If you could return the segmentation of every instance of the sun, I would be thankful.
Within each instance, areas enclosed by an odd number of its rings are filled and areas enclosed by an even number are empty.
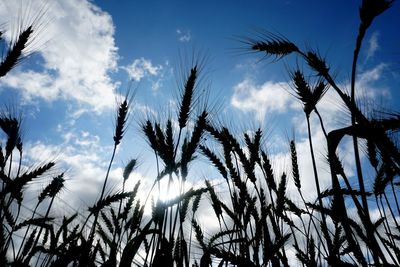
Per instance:
[[[156,184],[153,190],[154,192],[153,194],[154,200],[159,200],[163,202],[167,202],[172,200],[176,198],[183,192],[180,187],[181,187],[180,183],[177,182],[176,179],[169,179],[168,177],[164,177],[159,183],[160,184]]]

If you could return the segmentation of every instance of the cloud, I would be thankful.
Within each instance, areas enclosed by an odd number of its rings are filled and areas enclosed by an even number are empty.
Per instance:
[[[189,42],[191,39],[191,32],[189,30],[184,32],[185,31],[183,31],[179,29],[177,29],[176,32],[178,36],[178,40],[181,42]]]
[[[61,209],[57,209],[57,212],[73,212],[78,211],[83,214],[89,206],[93,205],[100,194],[106,174],[113,147],[102,145],[102,141],[98,136],[86,131],[78,131],[72,127],[63,125],[59,125],[58,129],[63,141],[60,145],[56,145],[40,141],[26,144],[25,151],[24,162],[28,165],[34,165],[40,162],[52,161],[56,161],[56,170],[51,174],[55,176],[64,171],[66,176],[65,188],[59,198]],[[149,155],[142,155],[138,160],[140,168],[133,171],[130,176],[125,185],[125,191],[132,190],[136,183],[140,181],[140,189],[138,192],[138,197],[143,205],[147,199],[145,211],[145,215],[151,215],[151,199],[157,199],[159,196],[161,200],[166,201],[175,197],[179,194],[178,180],[169,181],[168,177],[164,177],[160,182],[161,186],[153,186],[157,176],[154,169],[154,161],[147,165],[153,158]],[[109,178],[106,189],[106,194],[112,194],[120,191],[122,187],[124,164],[121,164],[118,151],[110,172]],[[185,183],[183,190],[187,191],[191,188],[197,189],[203,186],[203,181],[195,179],[188,179]],[[29,187],[31,195],[27,199],[34,198],[48,181],[43,179],[33,187]],[[70,210],[65,211],[63,206],[67,200]],[[147,158],[149,156],[149,161],[143,162],[143,158]],[[169,192],[165,190],[170,186]],[[37,204],[33,202],[26,205]]]
[[[123,67],[123,68],[133,80],[138,81],[139,81],[145,77],[150,76],[156,76],[160,74],[160,71],[164,68],[160,65],[156,66],[152,64],[151,60],[147,59],[143,58],[135,59],[130,65]]]
[[[33,98],[38,97],[51,101],[56,99],[59,96],[60,92],[59,88],[51,88],[54,81],[52,77],[46,73],[41,73],[30,70],[23,72],[16,72],[8,74],[6,77],[3,84],[12,88],[23,90],[23,94],[24,100],[29,102],[33,100]]]
[[[296,144],[300,171],[300,176],[302,180],[302,188],[303,192],[307,192],[307,196],[310,200],[315,199],[316,195],[314,177],[310,152],[309,143],[306,135],[307,131],[304,114],[299,113],[294,118],[292,122],[297,132],[297,140]],[[325,129],[328,133],[333,130],[351,125],[350,114],[337,93],[331,87],[318,104],[317,107],[323,119]],[[382,63],[360,73],[357,77],[356,90],[358,96],[361,96],[362,103],[376,102],[377,97],[388,97],[389,91],[384,88],[380,84],[376,85],[374,84],[381,79],[387,65]],[[314,113],[310,116],[311,122],[312,138],[316,159],[321,190],[328,189],[331,185],[331,178],[329,172],[329,166],[326,159],[327,151],[327,147],[326,140],[321,129],[319,120]],[[347,176],[351,177],[355,175],[354,154],[352,139],[349,137],[344,137],[337,150],[339,156],[341,160]],[[344,83],[339,86],[341,88],[350,88],[349,84]],[[363,153],[360,157],[366,157]],[[291,194],[296,195],[294,190]]]
[[[38,48],[37,54],[41,56],[43,60],[32,70],[27,71],[19,68],[9,73],[1,82],[2,86],[7,86],[20,91],[24,99],[29,101],[38,98],[48,101],[52,101],[59,98],[75,101],[81,105],[88,105],[92,110],[101,111],[114,106],[114,92],[116,85],[109,76],[110,72],[116,70],[118,57],[114,37],[114,27],[111,16],[96,6],[92,2],[79,0],[63,1],[59,0],[51,3],[42,20],[48,20],[43,29],[37,32],[36,38],[49,40]],[[0,8],[0,17],[6,21],[13,20],[8,14],[18,14],[19,1],[12,1],[6,4],[6,8]],[[43,6],[43,1],[37,1],[31,0],[32,14]]]
[[[259,121],[263,120],[267,112],[277,112],[281,113],[288,110],[291,106],[293,102],[293,97],[284,89],[288,87],[287,83],[281,82],[276,83],[271,81],[268,81],[261,85],[257,85],[250,78],[246,78],[234,87],[234,93],[231,99],[231,105],[239,110],[247,112],[253,112],[256,114]]]
[[[39,162],[55,160],[58,172],[66,172],[66,190],[63,191],[62,199],[68,199],[68,203],[73,207],[87,210],[87,205],[92,205],[98,196],[105,178],[108,161],[107,156],[111,155],[112,147],[101,145],[101,141],[99,137],[84,131],[78,132],[73,129],[68,131],[61,125],[59,130],[62,135],[64,142],[59,145],[50,144],[40,141],[26,144],[25,161],[31,164]],[[112,188],[119,185],[118,181],[122,180],[122,169],[117,167],[111,171],[106,193],[110,192]]]
[[[366,58],[367,60],[374,56],[375,53],[379,48],[378,40],[379,34],[376,30],[375,32],[373,32],[369,40],[368,41],[368,45]]]
[[[313,169],[307,132],[307,126],[304,113],[299,109],[295,109],[296,105],[300,106],[297,100],[285,90],[289,85],[285,82],[276,82],[268,81],[262,84],[258,85],[251,79],[245,78],[234,87],[234,93],[231,99],[231,105],[244,112],[254,113],[261,122],[264,118],[266,113],[276,112],[283,113],[289,111],[295,111],[291,121],[292,126],[288,126],[296,130],[296,143],[301,182],[302,182],[302,192],[306,194],[307,200],[315,200],[316,196],[316,190]],[[350,123],[350,116],[343,102],[333,88],[330,88],[318,104],[317,107],[324,121],[324,126],[328,133],[332,130],[348,126]],[[372,101],[379,97],[387,97],[389,92],[385,87],[378,83],[382,76],[387,65],[382,63],[358,73],[356,87],[357,95],[363,97],[362,101]],[[310,118],[311,122],[312,138],[321,190],[325,190],[331,186],[331,177],[329,171],[329,166],[326,158],[327,154],[327,145],[317,116],[313,113]],[[290,169],[291,163],[288,143],[287,148],[282,150],[282,144],[288,140],[275,139],[270,142],[278,145],[278,153],[271,153],[271,159],[274,164],[274,169],[278,175],[284,171],[290,174]],[[343,163],[346,174],[351,177],[355,174],[354,163],[353,145],[350,138],[344,138],[337,150],[339,156]],[[298,196],[297,190],[294,186],[293,182],[289,182],[288,194],[296,200]],[[345,89],[350,87],[348,83],[340,83],[340,88]]]
[[[372,68],[365,71],[358,75],[356,85],[356,89],[359,96],[365,97],[370,100],[375,100],[379,97],[385,97],[387,98],[391,96],[390,89],[381,83],[376,83],[381,80],[385,72],[384,72],[387,68],[387,64],[381,63]]]
[[[357,78],[358,82],[358,86],[364,86],[368,84],[369,83],[376,81],[380,79],[383,71],[386,66],[386,64],[382,63],[377,65],[371,69],[365,71],[360,74]]]

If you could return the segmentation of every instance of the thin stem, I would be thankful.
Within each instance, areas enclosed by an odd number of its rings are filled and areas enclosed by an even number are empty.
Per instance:
[[[397,196],[396,193],[396,191],[394,187],[393,180],[390,181],[392,191],[393,193],[394,199],[395,197],[395,202],[398,214],[400,215],[400,209]]]
[[[48,216],[52,207],[54,200],[55,197],[53,196],[51,199],[50,203],[47,209],[46,213],[44,217],[45,219],[49,217]],[[39,231],[34,242],[32,246],[32,248],[36,247],[36,246],[38,242],[43,229],[43,226],[41,226]],[[25,260],[26,263],[29,264],[29,262],[33,254],[30,254]],[[38,260],[36,263],[37,264]],[[39,261],[39,258],[38,259]]]
[[[117,144],[115,144],[113,150],[112,154],[107,171],[103,185],[99,200],[98,202],[101,202],[104,196],[106,186],[109,175],[111,168],[116,152]],[[99,212],[95,212],[94,215],[94,221],[92,225],[88,240],[88,243],[91,244],[94,236],[97,224]]]
[[[308,132],[308,136],[310,151],[312,162],[314,175],[314,179],[315,183],[320,207],[323,208],[323,204],[321,196],[321,192],[320,187],[318,173],[315,158],[312,139],[310,121],[309,116],[306,116],[307,126]],[[332,245],[331,240],[329,236],[327,224],[326,219],[324,212],[321,212],[322,224],[322,229],[325,233],[325,235],[327,239],[329,253],[332,254]]]
[[[17,253],[16,258],[18,258],[25,241],[27,235],[29,231],[31,224],[29,224],[26,230],[20,246]],[[31,219],[33,219],[36,213],[36,211],[40,203],[37,203],[32,214]]]
[[[398,223],[397,222],[396,217],[391,206],[391,203],[388,198],[386,192],[383,192],[383,194],[385,198],[387,205],[388,208],[395,224],[398,230],[399,228],[400,230],[400,227]]]
[[[122,207],[122,200],[123,202],[122,198],[119,203],[119,206],[117,216],[117,220],[119,220]],[[117,229],[115,229],[113,236],[112,244],[114,244],[117,233]],[[126,192],[125,191],[125,179],[123,182],[122,189],[122,193]],[[118,239],[116,243],[119,243],[120,240],[122,235],[120,231]]]

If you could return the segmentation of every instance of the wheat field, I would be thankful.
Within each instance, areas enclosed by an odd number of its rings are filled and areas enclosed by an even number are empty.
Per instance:
[[[275,64],[287,57],[296,57],[298,64],[287,66],[289,92],[302,103],[309,155],[299,154],[294,135],[287,139],[287,151],[290,155],[287,169],[275,168],[265,142],[268,136],[262,128],[237,134],[230,124],[225,124],[213,116],[213,105],[207,102],[202,81],[205,61],[197,57],[183,70],[176,109],[169,111],[169,116],[149,117],[132,121],[135,93],[129,90],[117,103],[110,158],[97,199],[84,209],[63,217],[53,217],[57,197],[65,186],[65,173],[57,167],[57,161],[45,159],[29,168],[24,167],[25,148],[19,113],[10,108],[0,111],[1,142],[0,151],[0,222],[0,266],[240,266],[396,266],[400,266],[400,211],[399,198],[400,152],[398,145],[399,113],[386,111],[374,116],[365,112],[356,97],[358,83],[356,74],[362,45],[368,30],[375,19],[391,7],[393,1],[379,0],[366,0],[361,3],[358,33],[355,42],[350,78],[350,88],[344,88],[337,82],[329,64],[316,48],[302,47],[279,34],[265,32],[238,38],[236,45],[247,52],[257,53],[261,59],[270,58]],[[144,199],[140,197],[142,181],[138,180],[130,191],[126,185],[131,175],[140,165],[140,159],[135,158],[128,161],[119,182],[121,189],[109,190],[110,176],[117,151],[123,143],[129,123],[136,123],[154,156],[153,166],[157,174],[152,181],[152,190],[164,191],[174,197],[164,199],[150,194]],[[3,39],[6,49],[0,61],[0,79],[28,59],[37,28],[34,21],[20,30],[9,44]],[[326,127],[327,121],[319,111],[319,103],[329,92],[335,93],[350,119],[345,127],[332,129]],[[318,165],[315,140],[311,133],[317,129],[322,130],[326,151],[325,158],[330,180],[328,189],[321,185],[321,169]],[[204,178],[197,187],[188,182],[194,167],[199,161],[211,168],[222,182]],[[353,175],[348,173],[340,148],[345,139],[352,143],[351,164],[357,172]],[[311,162],[312,184],[306,185],[299,169],[299,160],[304,156]],[[35,199],[26,199],[26,192],[38,180],[48,178],[48,184],[39,190]],[[206,205],[207,216],[212,217],[216,227],[210,228],[200,222],[204,212],[199,210],[200,205]],[[34,208],[27,213],[20,209],[29,201],[35,203]],[[316,198],[310,200],[304,186],[315,189]],[[372,176],[372,185],[367,183],[367,176]],[[0,28],[0,38],[6,28]],[[152,210],[146,215],[145,208]]]

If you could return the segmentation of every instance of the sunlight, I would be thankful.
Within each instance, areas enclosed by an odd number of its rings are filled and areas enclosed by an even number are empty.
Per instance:
[[[130,176],[126,183],[126,190],[132,190],[135,186],[138,181],[140,181],[140,186],[138,191],[137,198],[144,202],[141,204],[146,204],[144,212],[146,215],[150,215],[152,211],[151,202],[159,200],[162,202],[167,202],[174,199],[180,195],[180,183],[177,182],[175,176],[173,181],[168,185],[168,178],[164,177],[159,183],[154,185],[154,180],[153,176],[144,175],[137,172],[133,172]],[[194,185],[186,180],[184,191],[185,192],[191,188]],[[144,203],[145,199],[148,202]]]
[[[159,188],[156,184],[154,194],[154,199],[158,199],[162,201],[163,202],[167,202],[179,196],[180,194],[179,190],[180,192],[179,184],[174,180],[170,182],[169,184],[168,179],[164,178],[160,183]]]

